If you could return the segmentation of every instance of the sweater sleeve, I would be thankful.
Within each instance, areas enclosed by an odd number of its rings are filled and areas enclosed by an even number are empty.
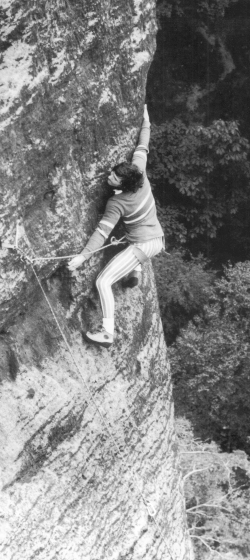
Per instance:
[[[148,120],[144,119],[142,125],[139,138],[138,144],[136,148],[132,159],[132,163],[136,165],[139,169],[140,171],[144,172],[146,169],[147,158],[148,148],[150,136],[150,123]]]
[[[85,247],[81,253],[82,254],[83,254],[86,259],[90,258],[92,253],[103,246],[105,239],[97,229],[96,229],[92,235],[91,236]]]
[[[122,214],[122,209],[118,202],[114,200],[113,196],[108,202],[106,206],[104,214],[98,225],[96,229],[90,238],[85,247],[81,253],[86,257],[84,258],[89,258],[93,252],[102,247],[120,218]]]
[[[100,233],[106,238],[108,237],[115,226],[123,214],[122,206],[118,199],[114,196],[108,200],[103,217],[100,221],[97,228]]]

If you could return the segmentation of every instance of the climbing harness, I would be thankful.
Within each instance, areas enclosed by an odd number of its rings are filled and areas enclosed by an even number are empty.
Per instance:
[[[114,446],[121,459],[121,461],[126,470],[128,467],[124,462],[123,456],[120,447],[115,438],[102,412],[96,403],[88,384],[84,379],[65,335],[60,325],[54,310],[45,291],[34,267],[34,261],[72,258],[78,255],[72,255],[61,257],[36,257],[30,258],[22,251],[18,245],[18,229],[16,233],[15,245],[4,244],[3,248],[6,248],[16,250],[22,260],[28,262],[31,268],[48,306],[54,319],[58,329],[64,341],[76,370],[78,379],[85,387],[89,396],[89,402],[92,403],[95,409],[99,415]],[[138,493],[146,509],[149,516],[153,521],[160,536],[162,532],[156,518],[156,512],[154,508],[149,505],[141,490],[139,488],[138,474],[133,473],[133,467],[129,467],[132,473],[132,479],[137,483]],[[95,253],[110,246],[127,242],[123,241],[124,237],[118,240],[114,237],[111,238],[111,243],[92,252]],[[165,537],[162,537],[171,560],[174,560]]]

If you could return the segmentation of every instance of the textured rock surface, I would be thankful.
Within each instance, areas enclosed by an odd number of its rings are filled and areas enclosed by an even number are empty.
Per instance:
[[[138,126],[141,120],[147,69],[154,50],[154,2],[111,2],[56,1],[4,1],[2,10],[3,29],[1,35],[2,56],[0,93],[1,169],[1,240],[12,243],[15,239],[16,221],[20,220],[36,253],[48,255],[59,249],[61,254],[78,250],[96,223],[96,201],[98,196],[101,211],[100,189],[103,190],[104,178],[109,166],[129,154],[138,133]],[[15,268],[9,264],[9,255],[1,258],[3,286],[0,293],[1,322],[16,315],[17,307],[23,305],[22,293],[26,293],[31,274],[16,263]]]
[[[1,404],[3,488],[1,502],[1,558],[10,559],[102,559],[179,559],[191,557],[185,535],[185,522],[179,472],[173,436],[173,409],[170,397],[169,374],[150,266],[144,273],[141,287],[128,296],[117,289],[120,310],[127,312],[118,318],[116,343],[113,350],[96,349],[83,344],[79,334],[67,328],[58,299],[58,282],[53,279],[49,295],[69,340],[82,377],[81,382],[69,354],[60,343],[51,357],[46,346],[57,334],[43,301],[37,298],[36,310],[27,315],[20,328],[16,325],[16,342],[22,364],[15,383],[5,383],[2,388]],[[45,323],[46,333],[41,327],[41,321]]]
[[[115,345],[109,351],[92,347],[82,341],[81,329],[97,323],[100,313],[93,281],[99,269],[116,249],[92,258],[90,266],[70,277],[64,264],[40,261],[36,268],[71,350],[72,356],[62,338],[28,261],[23,261],[15,250],[2,249],[0,253],[1,267],[0,402],[1,454],[0,556],[2,560],[89,560],[190,559],[192,555],[186,529],[183,499],[173,434],[173,413],[169,375],[151,265],[145,266],[140,287],[132,291],[123,291],[119,285],[114,288],[117,306],[117,329]],[[110,166],[130,154],[137,136],[142,110],[147,72],[154,50],[154,1],[52,1],[2,0],[0,11],[2,18],[0,79],[1,153],[1,242],[15,244],[18,231],[18,245],[27,254],[45,256],[70,254],[79,250],[93,228],[107,196],[104,177]]]

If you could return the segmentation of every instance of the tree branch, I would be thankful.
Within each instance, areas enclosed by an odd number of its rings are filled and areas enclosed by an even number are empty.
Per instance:
[[[201,515],[207,517],[209,519],[213,519],[213,516],[210,516],[208,515],[204,512],[196,512],[188,511],[188,513],[190,513],[192,515]]]
[[[198,509],[202,507],[208,507],[219,508],[223,507],[224,510],[229,512],[230,514],[231,512],[231,511],[226,509],[226,508],[222,506],[218,503],[219,504],[204,503],[203,504],[199,504],[190,508],[189,508],[186,510],[187,512],[188,513],[196,509]]]
[[[200,536],[196,535],[190,535],[191,538],[195,538],[201,541],[204,545],[205,546],[213,553],[219,554],[218,555],[222,558],[223,558],[222,554],[216,550],[210,547],[208,543],[203,539]]]
[[[198,472],[202,472],[210,469],[212,467],[210,466],[200,469],[195,469],[189,472],[183,477],[183,481],[193,474]]]

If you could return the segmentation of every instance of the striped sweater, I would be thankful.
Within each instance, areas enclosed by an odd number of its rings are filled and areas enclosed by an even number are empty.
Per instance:
[[[125,229],[125,235],[128,242],[132,244],[141,243],[148,241],[154,238],[163,236],[163,232],[157,217],[155,203],[150,184],[146,172],[146,166],[149,140],[150,136],[150,121],[144,120],[141,128],[138,146],[136,148],[131,162],[136,165],[143,174],[143,185],[136,193],[130,192],[120,192],[109,199],[106,206],[104,214],[93,234],[82,252],[84,256],[102,246],[119,220],[122,219]]]

